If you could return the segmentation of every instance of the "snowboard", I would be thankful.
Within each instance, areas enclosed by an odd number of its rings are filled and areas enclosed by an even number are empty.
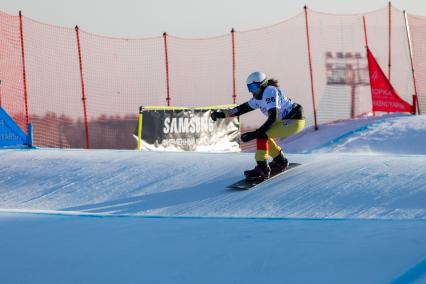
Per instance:
[[[250,189],[260,184],[268,182],[268,181],[273,179],[284,174],[302,164],[298,163],[290,163],[287,170],[278,173],[272,174],[271,174],[270,178],[262,181],[254,181],[246,180],[245,178],[232,184],[228,186],[228,188],[235,189],[245,190]]]

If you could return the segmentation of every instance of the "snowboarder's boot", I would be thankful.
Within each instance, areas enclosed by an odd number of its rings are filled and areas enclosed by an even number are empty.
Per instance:
[[[267,162],[268,161],[257,161],[257,165],[254,169],[245,171],[244,174],[247,180],[254,181],[262,181],[269,178],[270,176],[270,171],[271,171]]]
[[[284,171],[287,170],[289,164],[287,159],[284,155],[282,151],[281,151],[279,155],[272,160],[269,164],[269,166],[271,170],[271,174],[273,174],[274,175]]]

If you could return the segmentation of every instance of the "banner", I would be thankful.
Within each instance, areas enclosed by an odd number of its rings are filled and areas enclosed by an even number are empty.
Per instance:
[[[401,98],[399,96],[394,89],[378,64],[375,58],[367,46],[368,64],[369,66],[370,82],[372,98],[373,111],[392,112],[412,112],[412,106]]]
[[[142,132],[141,149],[148,150],[173,151],[190,151],[213,152],[235,152],[240,151],[240,137],[239,120],[235,116],[234,118],[220,119],[214,122],[210,117],[212,109],[205,109],[161,108],[149,108],[142,111]],[[136,138],[138,137],[138,126],[133,133]]]
[[[8,114],[1,106],[0,109],[0,147],[11,146],[26,145],[30,147],[32,146],[32,128],[31,124],[28,125],[30,134],[28,135],[25,134],[18,125]]]

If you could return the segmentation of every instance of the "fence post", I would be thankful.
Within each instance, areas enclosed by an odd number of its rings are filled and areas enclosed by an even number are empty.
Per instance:
[[[167,34],[165,31],[163,34],[164,43],[165,55],[166,79],[166,83],[167,93],[166,102],[167,100],[167,106],[171,106],[170,101],[171,100],[170,95],[169,76],[169,70],[168,53],[167,38]]]
[[[138,151],[141,152],[141,143],[142,135],[143,117],[143,106],[140,106],[139,110],[138,125]]]
[[[368,64],[368,67],[370,67],[370,63],[368,59],[368,41],[367,34],[366,23],[365,16],[363,16],[363,22],[364,36],[366,52],[366,56]],[[373,116],[376,116],[375,111],[373,111]],[[369,81],[370,79],[370,73],[369,75]],[[370,85],[370,90],[371,88],[371,83]]]
[[[27,87],[26,74],[25,60],[24,43],[23,26],[22,15],[21,11],[19,11],[20,29],[20,40],[21,44],[22,64],[22,73],[23,77],[24,93],[25,113],[26,117],[27,133],[27,135],[29,130],[28,128],[29,120],[28,101]]]
[[[409,50],[410,60],[412,75],[414,91],[413,100],[413,114],[416,114],[416,110],[419,115],[420,113],[420,109],[418,103],[418,97],[416,80],[415,76],[415,72],[413,62],[412,45],[410,33],[409,29],[408,18],[405,10],[402,12],[404,13],[405,25],[407,37],[408,46]]]
[[[412,95],[412,112],[411,112],[414,116],[416,113],[417,106],[418,104],[418,100],[417,95]]]
[[[367,51],[368,45],[368,40],[367,36],[366,23],[365,16],[363,16],[363,27],[364,33],[365,47]]]
[[[391,81],[391,43],[391,33],[392,29],[391,14],[391,8],[392,10],[391,2],[389,2],[388,7],[388,79],[390,83]]]
[[[236,66],[235,47],[235,31],[233,27],[231,31],[232,41],[232,61],[233,79],[233,104],[236,104],[236,97],[237,99],[236,90]]]
[[[306,29],[307,43],[308,54],[309,66],[310,73],[311,91],[313,108],[314,118],[314,126],[315,130],[318,130],[317,116],[314,89],[313,73],[312,64],[311,54],[310,41],[309,31],[308,18],[307,6],[306,5],[304,6],[305,18]]]
[[[88,120],[87,117],[87,108],[86,101],[87,99],[85,93],[85,89],[83,73],[83,68],[81,52],[80,38],[79,33],[79,29],[77,25],[75,28],[77,41],[78,53],[79,62],[80,70],[80,74],[82,93],[82,98],[84,114],[85,131],[86,139],[86,149],[90,149],[89,142]]]

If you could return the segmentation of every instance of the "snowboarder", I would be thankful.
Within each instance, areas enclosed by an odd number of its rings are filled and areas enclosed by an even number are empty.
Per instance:
[[[249,91],[253,96],[249,101],[230,109],[218,110],[211,112],[211,119],[214,121],[229,117],[239,116],[256,109],[260,109],[263,114],[268,117],[265,123],[256,130],[251,132],[247,132],[241,135],[241,141],[246,142],[256,139],[257,145],[255,156],[257,164],[255,168],[244,172],[247,180],[257,180],[262,181],[269,178],[271,174],[275,174],[286,170],[288,166],[288,161],[283,152],[281,147],[276,144],[273,138],[285,138],[290,136],[303,130],[305,123],[302,106],[294,102],[284,95],[283,90],[278,86],[278,81],[272,78],[268,79],[265,73],[261,72],[253,72],[248,77],[246,82]],[[268,164],[269,154],[274,159]]]

